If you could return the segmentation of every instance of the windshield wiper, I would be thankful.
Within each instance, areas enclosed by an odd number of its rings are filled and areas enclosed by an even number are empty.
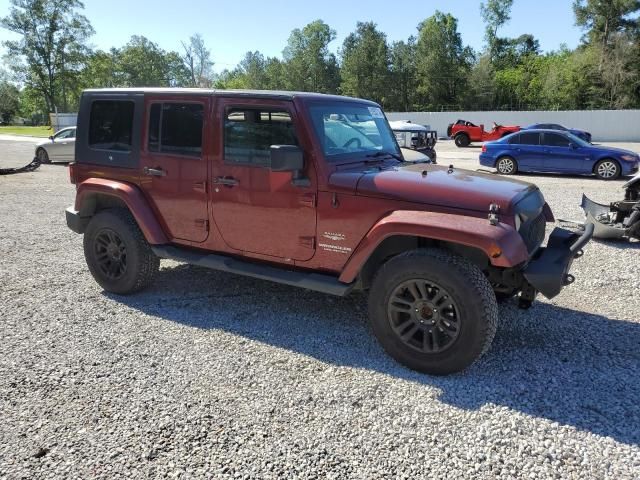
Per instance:
[[[401,162],[405,162],[402,156],[401,155],[390,152],[384,151],[378,151],[376,152],[371,154],[367,154],[366,157],[373,158],[386,156],[391,157]]]

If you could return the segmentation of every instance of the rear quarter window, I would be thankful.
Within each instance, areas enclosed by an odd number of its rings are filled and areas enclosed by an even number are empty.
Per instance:
[[[133,121],[135,105],[133,101],[121,100],[97,100],[92,102],[90,114],[88,143],[90,148],[99,150],[130,151],[132,144]]]

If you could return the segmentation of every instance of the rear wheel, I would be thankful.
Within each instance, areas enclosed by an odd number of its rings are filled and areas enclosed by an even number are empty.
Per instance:
[[[86,261],[90,271],[99,285],[107,291],[119,294],[129,294],[142,289],[150,283],[159,269],[159,259],[152,251],[130,212],[124,209],[110,209],[101,211],[94,215],[88,225],[84,235],[84,252]]]
[[[48,154],[45,149],[41,148],[39,148],[36,153],[36,156],[40,162],[41,163],[46,164],[50,163],[50,160]]]
[[[494,337],[497,325],[497,306],[496,299],[490,284],[479,268],[465,259],[440,250],[430,249],[422,249],[407,252],[391,259],[382,266],[374,278],[369,298],[369,317],[371,328],[384,349],[396,360],[409,368],[428,374],[443,375],[458,372],[468,367],[488,349]]]
[[[460,133],[455,136],[454,141],[457,147],[463,148],[469,146],[470,142],[470,139],[468,135],[464,133]]]
[[[599,178],[605,180],[612,180],[616,179],[620,176],[621,170],[620,166],[615,160],[609,159],[603,159],[596,163],[594,170],[595,175]]]
[[[500,174],[509,175],[517,173],[518,169],[517,162],[513,158],[504,156],[506,157],[501,157],[497,160],[496,164],[496,168]]]

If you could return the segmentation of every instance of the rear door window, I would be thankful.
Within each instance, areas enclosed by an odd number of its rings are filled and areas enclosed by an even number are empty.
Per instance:
[[[197,103],[156,103],[151,105],[149,120],[148,151],[174,155],[201,156],[202,150],[202,136],[204,120],[204,105]]]
[[[571,143],[569,139],[562,135],[553,133],[544,133],[543,143],[545,146],[564,147],[569,147]]]
[[[515,136],[509,143],[520,145],[540,145],[540,134],[538,133],[527,132],[523,132],[515,138]]]
[[[134,101],[108,100],[97,100],[92,103],[90,112],[89,133],[89,147],[98,150],[131,151],[134,108]]]
[[[270,145],[298,145],[293,123],[291,116],[287,111],[267,108],[229,108],[226,112],[224,131],[224,162],[230,164],[241,164],[255,166],[268,166],[270,161]]]

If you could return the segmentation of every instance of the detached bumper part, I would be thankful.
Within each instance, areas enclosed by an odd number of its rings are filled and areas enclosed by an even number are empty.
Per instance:
[[[605,239],[620,239],[624,237],[626,232],[624,227],[617,227],[610,224],[604,223],[598,219],[606,220],[611,210],[609,205],[602,205],[591,200],[583,194],[581,205],[586,217],[586,225],[591,224],[595,227],[593,236],[596,238]]]
[[[76,233],[83,234],[90,219],[90,218],[80,216],[79,212],[72,207],[68,207],[65,211],[67,227]]]
[[[582,249],[592,238],[594,230],[594,224],[585,224],[585,230],[581,234],[560,228],[555,228],[550,236],[546,247],[539,250],[524,270],[523,274],[528,283],[547,298],[551,299],[560,293],[563,287],[572,283],[575,278],[568,273],[574,259],[579,258],[583,253]]]

